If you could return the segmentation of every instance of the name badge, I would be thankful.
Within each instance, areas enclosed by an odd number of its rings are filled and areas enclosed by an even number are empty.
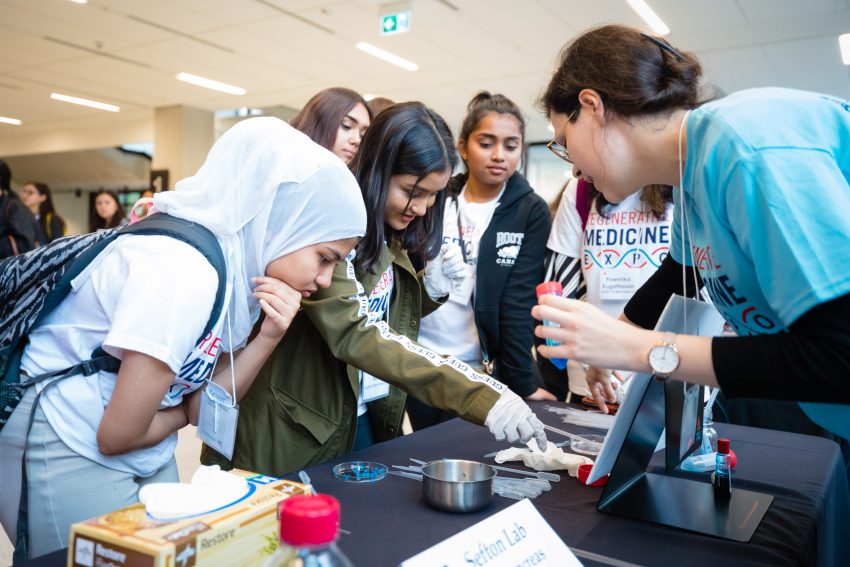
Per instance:
[[[228,459],[232,459],[235,442],[235,438],[238,421],[238,406],[233,403],[233,399],[225,389],[212,381],[208,381],[206,387],[201,395],[201,399],[197,434],[205,443]]]
[[[603,300],[629,300],[634,294],[640,286],[639,275],[638,270],[627,268],[622,269],[605,271],[600,274],[600,298]]]
[[[390,386],[388,383],[376,378],[368,373],[360,371],[360,400],[363,402],[370,402],[388,396]]]

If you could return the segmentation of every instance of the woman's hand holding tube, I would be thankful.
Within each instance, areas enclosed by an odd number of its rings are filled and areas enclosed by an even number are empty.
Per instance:
[[[532,309],[532,314],[536,319],[555,322],[559,327],[539,325],[534,331],[537,337],[554,339],[559,342],[558,346],[538,346],[539,353],[548,358],[567,358],[591,366],[645,372],[649,371],[647,353],[656,342],[659,333],[643,330],[609,316],[596,307],[586,302],[547,295],[540,298],[540,303]]]

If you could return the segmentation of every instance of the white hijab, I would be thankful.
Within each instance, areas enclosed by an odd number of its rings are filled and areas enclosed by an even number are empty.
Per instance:
[[[226,334],[223,338],[223,350],[233,350],[244,345],[260,312],[260,306],[253,296],[253,277],[263,275],[270,262],[293,251],[319,243],[365,235],[366,211],[357,181],[340,159],[279,119],[264,117],[242,121],[231,128],[213,145],[204,163],[195,175],[179,181],[175,190],[154,195],[155,210],[199,223],[216,235],[224,253],[231,292],[228,313],[231,322],[232,345]]]

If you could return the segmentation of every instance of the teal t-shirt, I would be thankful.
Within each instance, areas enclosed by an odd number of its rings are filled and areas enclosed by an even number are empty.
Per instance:
[[[674,260],[696,266],[716,307],[739,335],[781,332],[814,306],[850,293],[850,103],[841,99],[815,93],[776,88],[744,90],[691,111],[687,124],[687,151],[683,179],[684,204],[677,189],[674,193],[676,205],[670,250]]]

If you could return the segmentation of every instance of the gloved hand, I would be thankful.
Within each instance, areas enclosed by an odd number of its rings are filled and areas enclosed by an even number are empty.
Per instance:
[[[485,424],[498,441],[506,441],[513,443],[519,440],[526,442],[533,437],[541,451],[545,451],[548,443],[543,425],[524,401],[515,393],[506,389],[486,417]]]
[[[442,298],[461,286],[469,274],[467,266],[463,259],[460,247],[456,244],[445,244],[441,249],[440,254],[427,264],[425,271],[424,285],[427,292],[431,298],[436,299]]]

